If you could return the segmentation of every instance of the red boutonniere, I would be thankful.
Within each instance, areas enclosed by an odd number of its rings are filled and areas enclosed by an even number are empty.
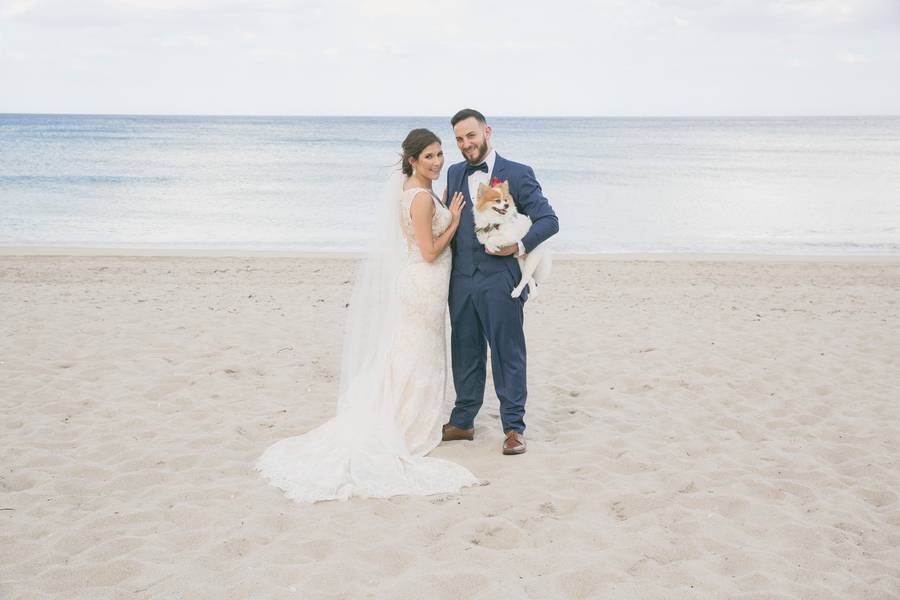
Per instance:
[[[501,184],[502,182],[499,178],[495,177],[492,177],[490,181],[490,187],[495,187]]]

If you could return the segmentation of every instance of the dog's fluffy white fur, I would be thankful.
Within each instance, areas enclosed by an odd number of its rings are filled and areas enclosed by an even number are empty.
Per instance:
[[[476,235],[479,242],[492,251],[496,251],[505,246],[517,244],[530,229],[532,222],[529,217],[518,212],[509,190],[508,180],[491,187],[480,183],[473,212]],[[511,297],[516,299],[520,296],[526,285],[530,285],[531,296],[536,298],[538,285],[548,278],[551,267],[551,254],[545,244],[541,243],[523,257],[518,257],[522,278],[518,285],[512,290]]]

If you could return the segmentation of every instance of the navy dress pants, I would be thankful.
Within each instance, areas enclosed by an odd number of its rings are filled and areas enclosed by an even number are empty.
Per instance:
[[[525,296],[512,299],[509,294],[518,282],[508,268],[498,272],[484,273],[477,269],[471,276],[453,272],[450,279],[449,306],[452,330],[451,337],[452,370],[457,399],[449,420],[452,425],[465,429],[474,428],[474,420],[482,404],[486,379],[486,354],[489,345],[495,390],[500,402],[500,414],[504,433],[514,430],[523,434],[525,428],[524,417],[527,394],[526,383],[526,354],[523,328]]]

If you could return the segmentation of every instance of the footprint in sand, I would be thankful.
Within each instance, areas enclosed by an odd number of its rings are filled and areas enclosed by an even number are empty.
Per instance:
[[[502,550],[517,547],[522,536],[521,529],[504,519],[494,518],[476,521],[470,534],[466,535],[467,541],[471,544],[486,548]]]
[[[898,497],[897,494],[889,491],[877,490],[861,490],[861,497],[868,503],[878,508],[892,505],[896,503]]]
[[[35,481],[26,475],[15,474],[0,478],[0,489],[9,492],[16,492],[28,490],[35,485]]]

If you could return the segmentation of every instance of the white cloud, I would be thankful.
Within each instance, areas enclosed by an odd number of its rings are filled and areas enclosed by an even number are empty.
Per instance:
[[[266,12],[304,12],[318,9],[319,5],[324,4],[329,0],[104,0],[106,4],[114,6],[129,7],[159,11],[196,11],[201,9],[210,13],[216,12],[241,13],[245,16]]]
[[[846,51],[842,51],[835,54],[835,59],[842,64],[855,65],[867,64],[871,62],[870,58],[860,54]]]
[[[651,0],[657,11],[670,14],[674,18],[679,18],[706,25],[709,29],[745,31],[771,31],[787,28],[832,28],[862,23],[889,23],[900,24],[900,4],[895,0]],[[640,13],[651,14],[646,8],[641,8]]]
[[[433,0],[426,2],[419,0],[359,0],[358,9],[359,15],[365,18],[398,18],[406,20],[425,18],[433,18],[446,19],[456,15],[467,13],[464,0],[453,2],[446,0]]]
[[[82,63],[70,63],[59,66],[61,67],[58,68],[62,71],[76,73],[81,73],[95,71],[96,67]]]
[[[33,8],[35,4],[35,0],[0,0],[0,19],[11,19],[24,14]]]
[[[130,6],[135,7],[154,10],[166,10],[168,11],[189,9],[206,8],[216,5],[210,0],[109,0],[112,5]]]
[[[205,48],[209,46],[211,41],[209,36],[205,34],[190,34],[186,36],[187,41],[195,48]]]
[[[865,4],[865,0],[775,0],[769,4],[769,10],[774,14],[779,16],[796,17],[803,19],[814,20],[845,21],[852,17],[860,9],[860,5]]]
[[[266,61],[283,62],[295,62],[301,58],[300,54],[296,51],[267,47],[263,47],[250,50],[249,55],[253,58]]]
[[[165,38],[159,43],[161,47],[168,49],[189,48],[193,48],[198,49],[210,47],[212,41],[209,35],[203,34],[187,34],[179,36]]]
[[[769,0],[769,11],[776,15],[793,19],[830,24],[847,24],[858,22],[894,19],[895,24],[900,14],[900,5],[894,0]]]
[[[80,55],[85,58],[90,58],[112,56],[116,53],[111,48],[99,47],[95,47],[93,48],[85,48],[79,51]]]

